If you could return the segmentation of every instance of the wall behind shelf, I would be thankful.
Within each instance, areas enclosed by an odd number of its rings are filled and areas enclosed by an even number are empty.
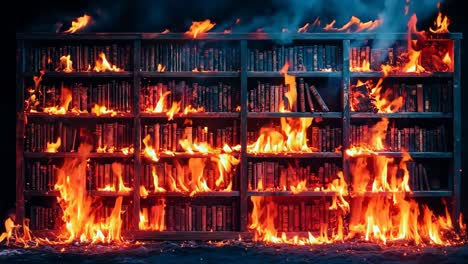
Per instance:
[[[227,25],[237,17],[246,18],[252,18],[254,14],[259,17],[273,16],[275,12],[283,8],[278,3],[288,1],[273,1],[253,0],[241,4],[235,1],[225,0],[217,1],[216,5],[212,4],[208,5],[195,1],[131,1],[119,0],[69,1],[52,0],[44,2],[39,1],[19,3],[16,7],[21,8],[13,11],[16,17],[16,32],[46,31],[54,32],[56,22],[64,22],[63,28],[68,28],[70,22],[85,12],[96,15],[101,14],[100,24],[93,27],[94,31],[148,31],[157,32],[168,28],[172,31],[184,32],[192,20],[210,18],[221,26],[224,21]],[[8,210],[14,207],[16,183],[14,175],[15,154],[15,139],[16,114],[13,109],[17,108],[14,101],[15,89],[11,87],[4,87],[8,94],[0,106],[3,114],[2,121],[9,127],[5,132],[2,143],[5,155],[1,159],[2,169],[7,172],[0,176],[0,234],[4,229],[3,222]],[[465,21],[465,15],[461,0],[444,0],[442,4],[442,10],[447,14],[451,21],[449,28],[451,32],[462,32],[465,39],[461,40],[462,56],[466,57],[468,53],[468,25]],[[464,171],[468,172],[468,104],[462,103],[462,169],[462,201],[461,208],[465,216],[468,216],[468,177]],[[461,59],[461,65],[462,101],[468,101],[468,66],[468,59]],[[375,19],[374,14],[365,9],[365,13],[352,13],[363,19]],[[318,2],[326,2],[328,7],[324,7],[323,11],[328,18],[334,7],[331,1],[315,1]],[[425,0],[434,6],[434,18],[437,11],[435,5],[439,0]],[[386,1],[373,1],[365,0],[360,2],[370,2],[382,5]],[[420,25],[424,22],[418,20],[418,28],[428,28]],[[141,15],[144,10],[152,14]],[[426,25],[431,25],[433,21],[425,21]],[[337,25],[344,24],[337,20]],[[352,12],[358,12],[355,8]],[[420,1],[411,1],[417,3]]]

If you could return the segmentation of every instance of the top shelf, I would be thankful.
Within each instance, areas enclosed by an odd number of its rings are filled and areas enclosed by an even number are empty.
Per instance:
[[[407,39],[407,33],[383,33],[379,32],[367,33],[350,33],[323,32],[319,33],[226,33],[199,33],[196,40],[341,40],[346,39],[353,40],[376,39]],[[183,33],[159,33],[139,32],[117,33],[110,32],[90,33],[76,33],[72,34],[64,33],[37,32],[35,33],[16,33],[16,39],[33,40],[191,40],[193,36]],[[462,39],[462,33],[456,32],[444,34],[432,34],[433,38],[440,39]]]
[[[407,72],[397,73],[390,73],[386,76],[381,72],[350,72],[350,77],[371,78],[376,78],[380,77],[393,78],[391,77],[398,78],[420,78],[424,77],[447,78],[453,77],[454,73],[452,72],[431,72],[415,73],[411,72],[405,73]]]

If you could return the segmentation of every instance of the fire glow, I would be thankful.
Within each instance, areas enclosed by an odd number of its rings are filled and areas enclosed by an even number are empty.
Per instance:
[[[203,33],[210,31],[216,24],[216,23],[210,21],[210,19],[205,19],[207,20],[199,21],[193,21],[192,24],[186,34],[191,35],[194,39],[197,38],[197,35]]]

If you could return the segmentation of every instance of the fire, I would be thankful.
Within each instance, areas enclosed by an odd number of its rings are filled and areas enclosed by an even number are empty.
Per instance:
[[[352,32],[371,31],[375,29],[380,26],[383,22],[383,19],[377,19],[373,21],[372,20],[365,22],[361,22],[361,21],[358,17],[352,16],[350,20],[344,25],[340,28],[335,28],[334,25],[336,22],[336,20],[334,20],[323,28],[326,31],[337,31]]]
[[[101,52],[99,55],[98,59],[97,59],[95,64],[94,71],[99,72],[104,72],[108,71],[117,72],[123,71],[123,70],[114,65],[111,65],[111,63],[109,63],[104,52]]]
[[[60,71],[62,71],[68,73],[69,73],[74,71],[73,66],[72,68],[73,63],[70,58],[70,55],[65,55],[67,56],[62,56],[60,59],[60,67],[55,70]]]
[[[90,22],[92,17],[86,14],[85,14],[82,16],[77,18],[76,20],[72,21],[72,25],[69,29],[64,32],[66,33],[75,33],[80,30],[81,30],[87,26]]]
[[[159,158],[156,152],[150,143],[151,141],[151,137],[152,136],[148,135],[143,139],[143,145],[144,143],[145,147],[143,151],[143,155],[153,161],[156,162],[160,159]]]
[[[128,192],[132,191],[132,188],[128,187],[125,186],[122,177],[122,164],[117,162],[113,162],[111,165],[114,177],[117,176],[117,188],[114,183],[114,185],[107,185],[103,188],[98,188],[99,191],[108,191],[113,192],[117,191],[118,192]]]
[[[158,201],[158,204],[150,207],[149,210],[146,207],[141,210],[139,217],[139,230],[150,230],[161,231],[165,230],[165,199],[161,197]],[[150,221],[151,218],[151,223]]]
[[[159,98],[157,103],[154,109],[147,108],[146,111],[149,112],[157,113],[161,113],[167,109],[165,109],[166,103],[166,101],[165,101],[168,95],[171,94],[171,91],[167,91],[159,95]]]
[[[180,108],[180,102],[173,102],[172,106],[171,107],[166,113],[167,117],[168,115],[168,120],[173,120],[173,118],[174,114],[179,112]]]
[[[47,146],[45,152],[52,153],[53,153],[57,152],[59,147],[60,147],[61,143],[61,139],[62,138],[58,137],[56,142],[55,143],[51,143],[47,142]]]
[[[307,22],[304,26],[299,28],[297,32],[299,33],[303,33],[308,31],[307,30],[310,24],[308,23]]]
[[[158,64],[157,68],[157,72],[165,72],[166,68],[166,67],[161,64]]]
[[[193,21],[192,24],[186,34],[193,35],[191,36],[195,39],[199,33],[203,33],[207,32],[213,28],[216,24],[215,22],[211,23],[210,19],[205,19],[207,20],[199,21]]]
[[[78,148],[79,157],[72,159],[66,159],[63,165],[57,172],[57,182],[54,187],[59,193],[57,199],[63,211],[63,220],[65,223],[66,232],[61,234],[66,239],[64,243],[70,243],[75,241],[95,243],[100,242],[104,243],[117,242],[122,242],[121,233],[121,229],[122,221],[120,217],[123,198],[120,196],[116,198],[115,205],[110,215],[103,220],[97,219],[93,207],[93,198],[87,195],[86,184],[86,176],[87,158],[92,148],[92,145],[83,144]]]
[[[164,192],[167,190],[163,189],[165,188],[159,187],[159,178],[156,172],[156,170],[154,166],[153,165],[152,172],[153,182],[154,188],[154,192]]]
[[[98,116],[105,115],[116,116],[117,114],[117,112],[113,110],[109,109],[109,111],[105,105],[101,106],[97,104],[95,104],[93,108],[92,107],[91,112],[97,115]]]
[[[44,112],[51,114],[58,115],[63,115],[67,114],[70,102],[72,101],[72,93],[70,89],[63,87],[61,89],[61,104],[60,106],[48,107],[44,108]]]
[[[161,34],[165,34],[170,33],[170,30],[169,29],[165,29],[165,30],[161,32]]]
[[[312,124],[313,118],[281,118],[281,132],[274,128],[266,127],[261,128],[259,137],[258,137],[257,141],[247,146],[247,151],[250,153],[269,153],[292,152],[312,152],[311,148],[307,145],[307,128]],[[285,76],[285,83],[290,89],[284,94],[287,99],[288,105],[288,110],[285,110],[285,105],[282,101],[280,104],[281,112],[286,112],[295,107],[297,96],[295,77],[287,74],[287,70],[290,64],[286,62],[281,71]]]
[[[441,15],[443,14],[439,11],[436,19],[434,22],[435,29],[431,28],[429,29],[431,33],[447,33],[449,32],[448,27],[450,25],[450,21],[447,16]],[[440,1],[437,6],[438,6],[438,9],[440,9]]]
[[[203,106],[199,106],[198,108],[194,108],[190,105],[188,105],[188,107],[187,105],[183,111],[183,112],[186,116],[189,113],[194,113],[205,112],[205,110]]]
[[[125,155],[133,154],[134,153],[134,149],[133,146],[129,146],[131,147],[123,147],[121,150],[121,152]]]

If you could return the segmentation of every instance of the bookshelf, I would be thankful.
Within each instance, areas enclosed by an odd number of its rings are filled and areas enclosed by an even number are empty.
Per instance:
[[[54,154],[31,150],[26,135],[30,135],[30,124],[36,122],[41,128],[51,124],[69,125],[75,129],[87,126],[94,134],[98,123],[116,130],[119,123],[128,131],[125,138],[116,133],[115,144],[123,147],[131,145],[134,152],[124,153],[117,148],[113,153],[90,152],[89,159],[98,166],[118,161],[128,167],[129,173],[124,175],[124,183],[133,189],[128,192],[108,192],[89,187],[88,194],[109,201],[123,195],[127,207],[124,233],[128,238],[145,239],[223,239],[249,235],[248,226],[252,197],[269,197],[294,201],[313,201],[332,198],[335,193],[310,190],[296,193],[278,188],[259,190],[251,187],[251,166],[272,166],[278,170],[292,162],[302,165],[314,164],[306,174],[318,174],[324,164],[343,171],[344,177],[351,187],[352,173],[350,169],[353,160],[344,151],[352,146],[354,136],[353,127],[370,126],[385,117],[399,132],[414,123],[424,127],[428,123],[435,123],[444,127],[447,141],[428,150],[412,146],[409,154],[415,160],[425,165],[435,160],[443,164],[442,169],[433,172],[443,186],[437,189],[423,190],[417,189],[405,195],[417,198],[444,197],[448,199],[453,219],[457,219],[460,210],[461,128],[460,43],[462,36],[459,32],[436,36],[437,38],[453,42],[453,72],[416,73],[391,73],[384,77],[386,81],[411,84],[450,81],[452,108],[448,111],[413,111],[389,113],[352,112],[351,99],[353,86],[358,79],[377,79],[385,76],[380,72],[350,72],[353,56],[351,50],[359,43],[381,39],[406,39],[406,33],[375,34],[371,33],[264,33],[230,34],[212,33],[202,34],[195,40],[183,34],[171,33],[91,33],[69,34],[45,33],[17,33],[17,128],[16,198],[18,218],[31,217],[31,210],[38,214],[44,210],[50,215],[57,215],[56,208],[44,209],[39,206],[51,204],[58,194],[51,181],[43,189],[31,188],[31,163],[59,165],[65,158],[78,158],[76,146],[61,149]],[[194,123],[193,127],[207,127],[214,137],[230,126],[236,135],[231,134],[230,145],[240,144],[241,149],[233,154],[239,161],[232,176],[233,189],[194,193],[170,191],[162,192],[149,192],[147,198],[143,198],[139,190],[140,185],[149,190],[153,187],[146,168],[154,164],[167,164],[174,166],[174,159],[186,167],[190,158],[208,160],[217,154],[186,153],[173,143],[173,152],[161,152],[157,163],[153,162],[142,154],[145,147],[143,140],[148,133],[147,129],[155,125],[176,124],[174,136],[188,118]],[[107,99],[116,101],[109,108],[121,108],[116,114],[73,113],[69,111],[64,115],[25,111],[26,89],[34,85],[33,77],[38,75],[40,53],[31,55],[30,47],[57,47],[62,46],[76,46],[75,59],[85,53],[85,46],[89,46],[88,52],[95,46],[116,48],[116,53],[110,52],[108,58],[123,70],[118,72],[102,72],[86,71],[86,65],[95,61],[81,58],[73,73],[57,72],[52,68],[42,76],[42,83],[59,88],[65,84],[72,87],[76,83],[83,83],[90,90],[99,90],[105,83],[115,83],[114,97]],[[323,46],[323,51],[335,55],[329,65],[318,65],[315,69],[312,61],[303,61],[304,68],[297,68],[298,60],[286,73],[295,77],[296,83],[302,82],[315,86],[330,109],[323,112],[315,102],[315,111],[311,112],[309,106],[289,112],[280,112],[276,106],[267,108],[259,101],[252,106],[253,93],[263,94],[265,87],[278,87],[284,84],[284,74],[277,71],[284,65],[284,58],[277,57],[276,63],[265,59],[261,68],[252,61],[264,55],[271,59],[280,47],[313,48]],[[266,125],[279,127],[280,119],[311,118],[322,121],[312,125],[327,138],[334,132],[334,142],[313,152],[293,151],[285,153],[254,153],[249,147],[258,136],[259,129]],[[149,104],[141,95],[155,90],[161,84],[170,87],[179,87],[181,82],[192,90],[199,85],[206,87],[206,99],[225,92],[224,87],[229,90],[232,101],[199,101],[207,110],[203,112],[175,113],[171,122],[164,112],[149,112],[143,108]],[[231,221],[209,231],[210,226],[193,225],[171,226],[169,230],[140,230],[139,216],[142,209],[157,205],[164,198],[167,210],[199,213],[203,210],[221,210],[225,219],[228,214]],[[216,66],[206,60],[206,71],[192,71],[200,62],[193,53],[204,54],[192,47],[202,48],[223,57]],[[399,149],[378,151],[378,155],[400,159],[404,154]],[[90,110],[97,101],[90,96],[87,103],[79,105]],[[168,65],[164,72],[157,72],[158,62]],[[374,193],[366,191],[365,196],[388,195],[388,192]],[[41,146],[54,139],[50,134],[48,140],[44,139]],[[125,93],[115,92],[127,86]],[[35,225],[43,228],[51,230],[51,226]],[[37,61],[31,67],[30,58]],[[155,107],[155,102],[151,100],[151,108]],[[323,71],[330,66],[332,71]],[[194,98],[186,98],[186,103]],[[309,136],[309,144],[314,144]],[[127,101],[118,100],[125,97]]]

